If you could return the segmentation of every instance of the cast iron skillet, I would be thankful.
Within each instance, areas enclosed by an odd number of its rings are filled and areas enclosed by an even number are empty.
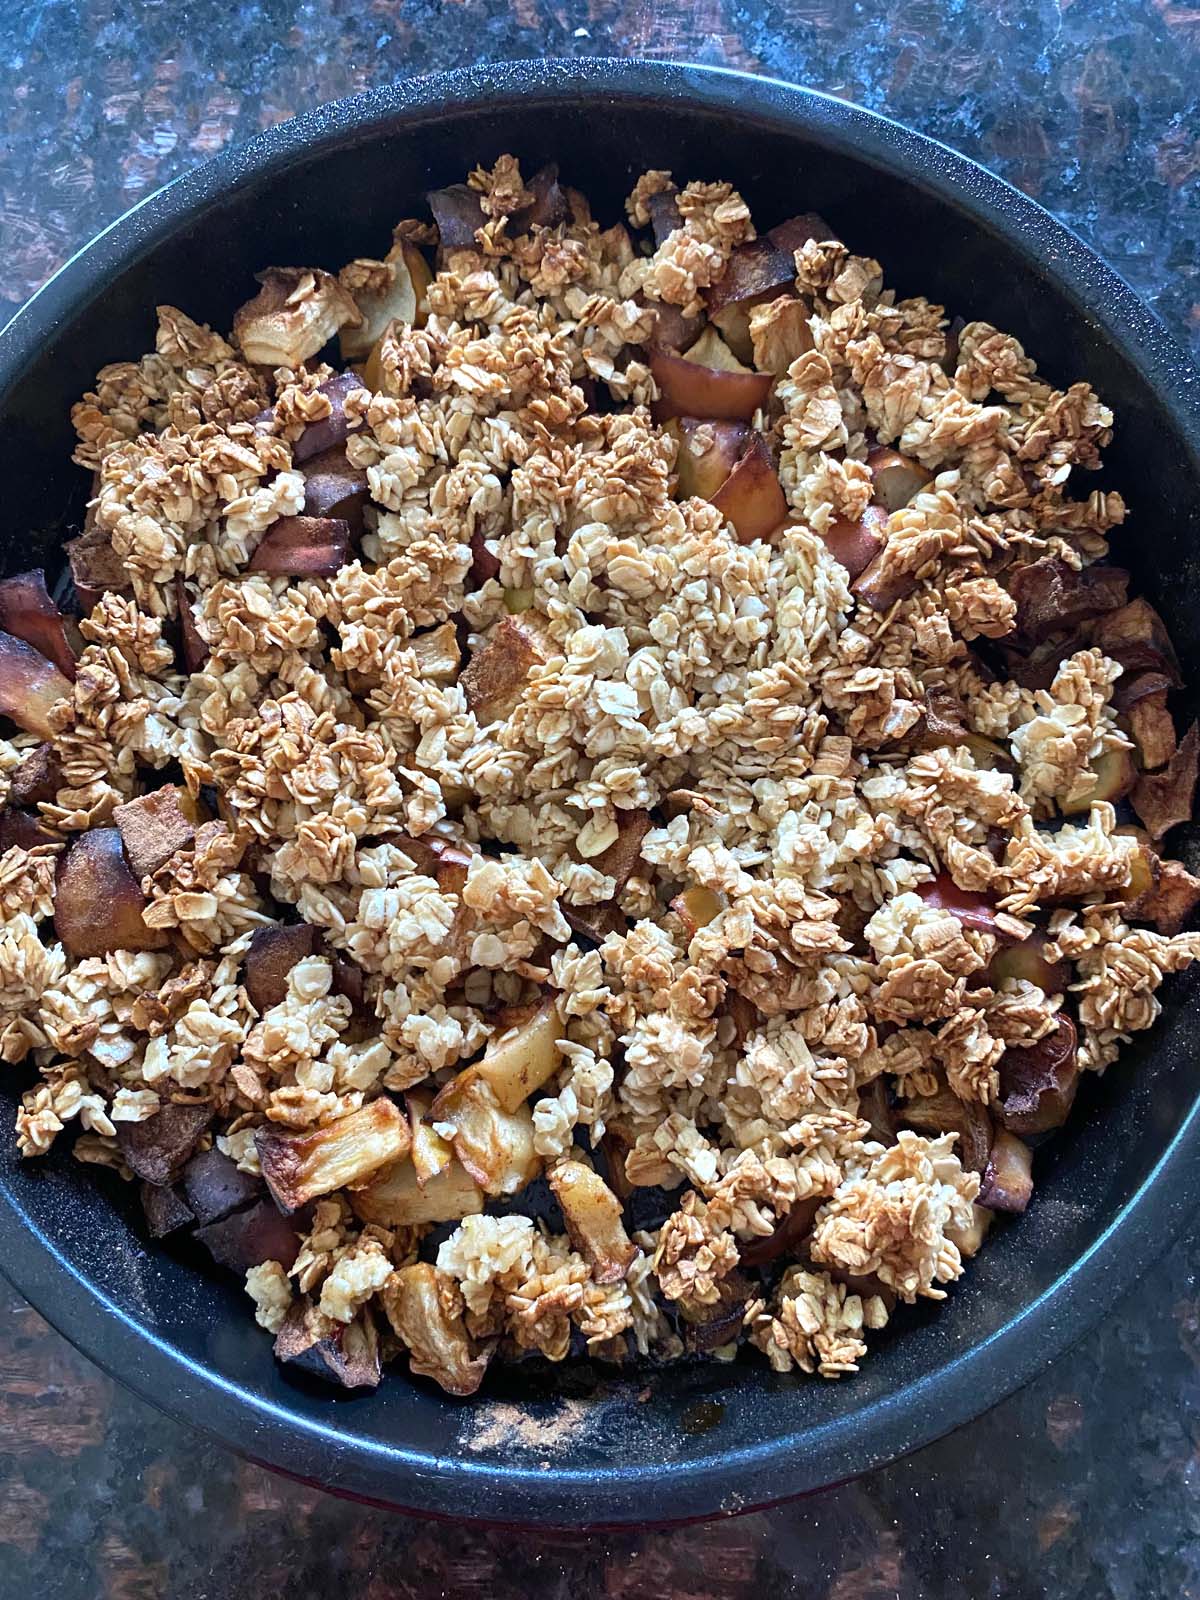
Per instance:
[[[1190,554],[1200,540],[1200,399],[1196,374],[1156,320],[1081,242],[1030,201],[952,151],[857,108],[776,82],[663,63],[590,61],[503,64],[412,82],[312,111],[185,177],[128,213],[68,264],[0,335],[0,550],[6,571],[54,561],[60,537],[81,518],[86,478],[70,465],[69,406],[100,366],[152,347],[154,304],[167,300],[223,330],[267,263],[326,265],[382,252],[394,221],[420,210],[422,193],[510,150],[531,168],[553,158],[611,221],[641,169],[733,179],[764,224],[808,208],[823,212],[855,248],[877,255],[900,293],[924,293],[1018,335],[1056,383],[1087,376],[1119,414],[1104,480],[1128,495],[1132,532],[1117,539],[1117,555],[1168,620],[1191,684],[1200,683],[1200,618]],[[88,1355],[151,1401],[258,1461],[338,1491],[421,1511],[531,1524],[612,1525],[668,1521],[745,1509],[842,1480],[959,1426],[1023,1383],[1098,1319],[1172,1235],[1200,1198],[1200,1127],[1192,1062],[1195,1027],[1185,988],[1172,988],[1159,1029],[1084,1091],[1069,1129],[1038,1157],[1033,1209],[994,1237],[939,1313],[906,1313],[854,1379],[832,1384],[772,1375],[762,1362],[680,1366],[604,1380],[569,1367],[497,1373],[472,1402],[452,1401],[396,1371],[373,1396],[335,1397],[280,1371],[239,1287],[198,1263],[144,1243],[125,1195],[64,1158],[21,1168],[7,1131],[0,1140],[0,1262],[16,1287]]]

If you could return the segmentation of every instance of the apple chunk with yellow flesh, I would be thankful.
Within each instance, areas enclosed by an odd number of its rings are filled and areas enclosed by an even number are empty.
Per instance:
[[[712,499],[712,503],[733,526],[740,543],[747,544],[770,535],[786,519],[788,507],[769,451],[761,435],[755,434],[746,452]]]
[[[889,447],[877,446],[868,451],[867,466],[873,481],[874,497],[889,513],[900,509],[909,503],[915,495],[932,480],[932,473],[910,458]]]
[[[688,416],[699,419],[738,420],[748,421],[767,403],[773,380],[771,375],[747,371],[713,335],[731,364],[712,365],[721,356],[712,343],[705,344],[701,357],[696,357],[704,338],[683,357],[661,348],[651,351],[649,365],[662,397],[656,405],[656,414],[663,420],[672,416]]]
[[[45,739],[53,738],[55,732],[48,715],[56,702],[71,696],[71,686],[66,677],[42,654],[24,640],[0,631],[0,714],[9,717],[20,727]]]
[[[682,498],[695,497],[712,501],[743,455],[750,435],[749,427],[742,421],[677,417],[668,422],[665,430],[677,440],[676,472],[678,496]]]
[[[143,916],[146,900],[122,849],[120,833],[116,827],[95,828],[75,838],[58,862],[54,902],[54,929],[67,951],[78,959],[105,955],[117,950],[156,950],[168,943],[166,931],[147,927]]]

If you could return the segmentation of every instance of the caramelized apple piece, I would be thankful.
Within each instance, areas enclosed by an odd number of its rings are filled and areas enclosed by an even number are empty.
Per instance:
[[[291,925],[270,924],[256,929],[247,948],[243,969],[242,982],[251,1003],[260,1016],[273,1007],[282,1003],[288,994],[288,975],[300,961],[318,952],[320,945],[318,930],[310,924],[300,923]]]
[[[675,465],[678,498],[696,497],[712,501],[735,468],[745,452],[751,431],[744,422],[681,417],[669,420],[665,429],[676,438],[678,445]]]
[[[889,447],[876,446],[867,453],[867,466],[873,479],[874,499],[890,513],[905,507],[932,479],[933,474],[917,462]]]
[[[160,1239],[180,1230],[194,1226],[196,1220],[178,1185],[161,1186],[144,1181],[140,1184],[139,1196],[150,1237]]]
[[[779,1221],[772,1233],[739,1243],[739,1254],[742,1265],[750,1267],[762,1266],[783,1256],[797,1256],[803,1241],[811,1230],[815,1215],[827,1196],[813,1196],[804,1200],[798,1200]]]
[[[365,358],[393,321],[409,325],[417,323],[423,316],[425,295],[433,276],[420,250],[408,240],[401,240],[389,251],[384,263],[391,271],[391,280],[382,291],[372,295],[357,290],[355,297],[362,319],[359,323],[342,329],[339,336],[342,358],[348,364]]]
[[[417,1184],[423,1186],[449,1166],[453,1160],[453,1147],[437,1133],[427,1120],[434,1096],[430,1091],[414,1089],[404,1096],[409,1119],[412,1142],[411,1161]],[[378,1184],[384,1175],[372,1182]]]
[[[35,569],[0,581],[0,628],[29,644],[55,666],[70,681],[76,677],[76,657],[67,640],[63,615],[47,591],[43,569]]]
[[[121,557],[113,549],[110,534],[93,525],[85,525],[83,533],[65,545],[73,583],[82,609],[90,613],[104,592],[129,590],[129,576]]]
[[[172,784],[115,807],[113,817],[128,861],[135,877],[140,881],[156,872],[176,851],[186,848],[195,839],[195,827],[181,808],[178,788]]]
[[[465,184],[456,184],[427,194],[426,199],[438,228],[440,245],[443,252],[463,249],[479,250],[476,232],[488,221],[483,211],[479,193]]]
[[[528,179],[525,186],[533,198],[530,204],[509,218],[508,229],[510,236],[515,238],[535,227],[548,228],[557,227],[570,221],[571,213],[567,195],[558,181],[559,169],[557,163],[549,163],[541,168]]]
[[[759,539],[767,539],[787,517],[788,507],[769,449],[761,435],[755,434],[746,452],[713,498],[712,503],[733,526],[740,543],[747,544]]]
[[[311,1131],[289,1134],[270,1126],[259,1127],[254,1136],[262,1172],[277,1204],[285,1212],[293,1212],[308,1201],[335,1190],[364,1182],[381,1168],[407,1155],[411,1142],[407,1120],[391,1100],[383,1096],[332,1123]]]
[[[959,747],[970,736],[965,720],[966,710],[953,692],[945,688],[933,687],[925,690],[925,710],[921,741],[923,748]]]
[[[555,997],[550,996],[530,1015],[489,1040],[484,1054],[477,1064],[478,1075],[489,1085],[501,1110],[510,1113],[516,1112],[530,1096],[553,1076],[561,1064],[561,1053],[557,1042],[565,1034]]]
[[[366,471],[349,463],[344,442],[312,458],[304,467],[305,493],[303,512],[306,517],[314,519],[330,518],[345,521],[353,533],[361,533],[363,526],[363,514],[368,495],[368,481]]]
[[[1178,861],[1169,859],[1159,862],[1156,856],[1157,868],[1153,887],[1147,892],[1126,903],[1124,914],[1127,919],[1153,922],[1159,933],[1171,936],[1181,931],[1200,899],[1200,879],[1192,874]]]
[[[326,397],[332,406],[329,417],[309,423],[292,446],[293,464],[297,466],[334,448],[344,444],[350,433],[361,427],[361,423],[352,424],[345,411],[345,402],[351,394],[364,389],[364,382],[354,372],[344,372],[320,385],[317,392]]]
[[[572,1245],[592,1264],[594,1280],[601,1285],[623,1281],[637,1253],[625,1230],[621,1202],[597,1172],[579,1161],[564,1160],[549,1173],[550,1187],[561,1209]]]
[[[1008,575],[1008,586],[1017,607],[1016,629],[1029,643],[1039,643],[1056,633],[1076,630],[1080,625],[1124,605],[1130,574],[1115,567],[1094,565],[1077,572],[1058,557],[1044,557],[1034,562],[1013,568]]]
[[[482,725],[508,717],[518,703],[530,671],[548,660],[551,647],[538,624],[507,616],[492,627],[483,643],[472,655],[459,680],[468,705]]]
[[[8,717],[20,727],[45,739],[53,738],[54,731],[48,714],[58,701],[71,696],[71,683],[45,656],[25,641],[5,632],[0,632],[0,714]]]
[[[388,1227],[412,1226],[461,1220],[465,1216],[482,1213],[484,1206],[484,1192],[457,1160],[451,1158],[446,1165],[421,1182],[412,1160],[403,1160],[383,1170],[364,1187],[351,1192],[349,1198],[355,1213],[362,1221]],[[425,1134],[437,1139],[436,1133],[426,1127]]]
[[[443,684],[453,683],[458,675],[461,657],[455,624],[448,621],[440,626],[414,635],[409,641],[409,646],[416,656],[421,681]]]
[[[44,742],[28,752],[9,775],[8,804],[17,807],[27,807],[53,800],[62,784],[61,766],[52,744]]]
[[[771,375],[739,370],[724,370],[698,364],[695,360],[659,348],[650,353],[649,364],[662,398],[656,405],[656,415],[661,421],[677,415],[699,419],[750,420],[767,402],[773,380]]]
[[[690,939],[703,927],[707,926],[719,916],[727,906],[726,898],[716,891],[700,885],[695,885],[685,890],[670,902],[670,908],[679,918]]]
[[[721,278],[710,287],[707,298],[710,316],[731,304],[743,304],[767,298],[774,298],[794,288],[796,273],[791,253],[781,248],[767,235],[734,247]]]
[[[997,986],[1008,979],[1023,980],[1035,985],[1049,995],[1065,993],[1070,977],[1070,963],[1061,960],[1052,962],[1046,958],[1045,951],[1049,941],[1044,934],[1034,933],[1020,943],[1000,947],[991,960],[989,971],[992,983]]]
[[[839,237],[826,221],[818,213],[803,213],[792,217],[768,230],[767,237],[776,247],[790,257],[811,240],[840,242]]]
[[[597,905],[583,906],[573,906],[564,902],[561,908],[566,919],[574,931],[600,945],[610,933],[627,933],[627,921],[614,900]]]
[[[996,1133],[978,1197],[979,1204],[993,1210],[1020,1213],[1026,1209],[1032,1194],[1032,1149],[1005,1129],[999,1129]]]
[[[660,247],[670,235],[683,224],[675,191],[660,191],[647,199],[646,209],[649,215],[655,246]]]
[[[511,1195],[524,1187],[539,1170],[540,1160],[534,1148],[532,1113],[523,1103],[512,1112],[506,1112],[476,1066],[461,1072],[440,1091],[429,1113],[432,1123],[448,1124],[454,1131],[453,1144],[456,1156],[469,1175],[490,1195]]]
[[[395,1335],[408,1350],[412,1374],[432,1378],[448,1393],[462,1398],[477,1392],[486,1371],[489,1355],[474,1353],[461,1313],[452,1317],[445,1307],[453,1303],[450,1294],[441,1292],[452,1288],[454,1281],[446,1278],[427,1262],[418,1262],[397,1270],[386,1282],[380,1296]]]
[[[896,1143],[896,1128],[895,1117],[884,1079],[880,1076],[859,1087],[858,1115],[869,1123],[870,1138],[886,1146]]]
[[[315,268],[270,267],[255,276],[261,287],[259,294],[238,309],[233,318],[233,336],[248,363],[272,368],[285,367],[293,369],[312,358],[340,328],[360,322],[360,314],[353,298],[332,275]]]
[[[30,850],[42,844],[57,842],[56,836],[45,827],[36,815],[14,806],[5,806],[0,812],[0,854],[15,847]]]
[[[1094,779],[1086,788],[1061,801],[1060,808],[1065,815],[1075,815],[1089,811],[1092,805],[1104,801],[1115,802],[1127,795],[1134,786],[1137,774],[1132,752],[1125,747],[1106,750],[1091,763]]]
[[[330,577],[350,560],[350,527],[344,519],[306,516],[286,516],[278,519],[266,530],[246,569],[250,572],[259,572],[272,576],[299,577]]]
[[[852,583],[868,569],[884,547],[888,515],[881,506],[868,505],[861,519],[857,521],[842,517],[831,522],[820,536],[831,554],[846,570]]]
[[[470,544],[472,555],[472,562],[470,575],[472,588],[476,588],[493,579],[498,579],[501,571],[501,561],[488,547],[483,532],[477,528],[471,535]]]
[[[1182,684],[1177,657],[1165,625],[1154,607],[1142,597],[1136,597],[1126,604],[1097,618],[1091,625],[1091,643],[1124,667],[1126,676],[1117,686],[1118,697],[1127,682],[1139,673],[1150,672],[1162,674],[1173,688]]]
[[[926,1134],[935,1135],[952,1132],[958,1135],[956,1153],[964,1170],[982,1173],[986,1165],[993,1138],[992,1123],[985,1108],[978,1101],[961,1101],[946,1085],[933,1094],[909,1097],[897,1103],[896,1112],[898,1122]]]
[[[1146,673],[1131,686],[1133,693],[1125,697],[1127,718],[1130,732],[1137,746],[1143,768],[1154,769],[1164,766],[1174,754],[1177,744],[1174,722],[1168,708],[1166,679],[1163,675]]]
[[[851,591],[858,600],[881,612],[886,611],[913,592],[918,587],[919,575],[885,561],[885,551],[881,550],[851,584]]]
[[[942,872],[933,879],[917,885],[915,892],[932,908],[950,912],[966,927],[982,932],[997,934],[995,903],[986,893],[958,888],[949,874]]]
[[[1200,743],[1197,724],[1193,723],[1165,768],[1158,772],[1140,774],[1132,793],[1133,808],[1155,841],[1159,840],[1174,826],[1190,819],[1193,811]]]
[[[1009,1132],[1025,1136],[1042,1133],[1061,1126],[1066,1120],[1075,1098],[1080,1074],[1076,1027],[1069,1017],[1059,1013],[1054,1031],[1029,1046],[1008,1046],[999,1063],[1000,1085],[999,1115]]]
[[[318,1307],[305,1297],[294,1302],[275,1340],[274,1354],[282,1363],[294,1365],[314,1376],[333,1382],[346,1389],[378,1387],[382,1370],[376,1324],[370,1307],[365,1307],[348,1323],[342,1323],[322,1313]]]
[[[116,950],[156,950],[168,943],[166,931],[148,927],[144,920],[145,897],[125,858],[117,827],[104,827],[76,836],[58,861],[54,903],[54,923],[57,936],[70,954],[80,959],[106,955]]]
[[[663,302],[648,302],[655,313],[653,344],[672,352],[680,352],[694,344],[704,326],[704,319],[700,316],[685,316],[679,307]]]
[[[209,659],[209,647],[199,630],[190,596],[183,578],[176,577],[176,595],[179,619],[181,651],[185,670],[189,673],[201,671]]]
[[[744,1319],[746,1306],[754,1292],[747,1277],[735,1268],[725,1274],[717,1283],[718,1299],[713,1305],[693,1300],[679,1301],[676,1307],[685,1348],[689,1353],[709,1354],[734,1343],[738,1338]]]
[[[619,810],[616,815],[618,838],[603,851],[591,858],[590,864],[603,874],[615,878],[617,893],[624,888],[641,863],[641,843],[654,825],[649,812],[641,810]]]
[[[181,1177],[183,1191],[191,1212],[199,1224],[206,1225],[244,1209],[265,1197],[261,1180],[252,1174],[243,1172],[234,1161],[215,1146],[191,1157],[183,1169]]]
[[[251,1268],[272,1260],[278,1261],[285,1271],[291,1268],[299,1251],[300,1237],[295,1222],[282,1214],[270,1199],[265,1198],[244,1209],[235,1211],[197,1230],[195,1236],[218,1264],[242,1277]]]
[[[117,1144],[126,1163],[135,1175],[148,1183],[170,1185],[177,1181],[199,1140],[213,1119],[212,1105],[191,1103],[168,1103],[151,1116],[138,1122],[116,1122]]]

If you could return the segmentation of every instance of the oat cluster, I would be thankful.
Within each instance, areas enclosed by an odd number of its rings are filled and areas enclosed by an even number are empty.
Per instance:
[[[373,1382],[389,1356],[465,1395],[493,1360],[586,1353],[607,1363],[757,1347],[778,1371],[851,1374],[899,1302],[943,1297],[999,1212],[1029,1203],[1029,1143],[1065,1119],[1079,1081],[1156,1020],[1161,979],[1200,956],[1200,935],[1179,931],[1200,885],[1160,851],[1161,833],[1190,814],[1196,735],[1177,741],[1165,704],[1177,670],[1160,622],[1106,557],[1125,510],[1117,492],[1088,488],[1113,418],[1085,381],[1056,390],[1011,336],[885,289],[883,270],[812,219],[753,218],[730,184],[642,176],[619,224],[601,228],[581,195],[504,157],[399,226],[386,260],[267,272],[227,338],[162,305],[153,354],[106,368],[74,411],[79,463],[96,474],[88,525],[71,558],[83,603],[75,670],[42,729],[0,740],[9,832],[0,865],[0,1055],[37,1069],[16,1116],[21,1152],[38,1157],[76,1124],[75,1155],[139,1179],[153,1233],[197,1234],[243,1277],[279,1353],[346,1382]],[[81,942],[68,911],[85,846],[117,831],[136,922]],[[216,1203],[197,1172],[217,1163],[236,1200]],[[522,1201],[538,1176],[553,1199],[533,1220]],[[758,450],[749,500],[730,487]],[[688,491],[729,450],[715,490]],[[316,463],[346,491],[322,500]]]

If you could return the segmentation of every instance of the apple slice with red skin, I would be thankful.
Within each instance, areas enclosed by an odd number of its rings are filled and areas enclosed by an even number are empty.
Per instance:
[[[830,553],[846,570],[852,583],[863,574],[883,549],[885,543],[888,514],[880,505],[868,505],[860,521],[854,521],[848,518],[836,518],[820,535]]]
[[[678,207],[676,190],[659,192],[649,197],[646,203],[646,210],[649,215],[655,246],[660,247],[671,234],[683,225],[683,219]]]
[[[289,974],[300,961],[319,952],[319,932],[313,925],[302,923],[288,925],[272,924],[256,929],[247,948],[241,981],[251,1002],[260,1017],[268,1010],[282,1003],[287,996]]]
[[[438,228],[441,250],[448,251],[465,249],[478,251],[476,231],[484,226],[488,220],[484,213],[479,192],[464,184],[456,184],[427,194],[426,199]]]
[[[664,429],[677,440],[676,470],[678,494],[681,499],[692,496],[712,501],[745,453],[751,432],[745,422],[679,417],[670,420]]]
[[[179,617],[181,653],[184,665],[188,673],[201,671],[209,659],[209,648],[197,625],[191,599],[183,577],[176,577],[176,593]]]
[[[876,446],[868,452],[867,465],[873,480],[874,499],[890,513],[905,507],[932,479],[933,474],[912,459],[889,447]]]
[[[769,537],[787,517],[788,506],[766,443],[760,434],[755,434],[747,450],[712,499],[712,503],[733,526],[740,543],[746,544]]]
[[[925,903],[934,909],[946,911],[953,915],[967,928],[1001,937],[997,924],[997,907],[988,895],[978,891],[965,890],[956,885],[948,873],[942,872],[933,879],[917,885],[915,891]]]
[[[1059,1013],[1054,1031],[1029,1046],[1008,1046],[999,1063],[1000,1090],[999,1109],[1004,1126],[1011,1133],[1026,1136],[1047,1132],[1064,1124],[1074,1102],[1080,1075],[1076,1027],[1069,1017]]]
[[[811,240],[840,242],[840,238],[825,220],[818,213],[802,213],[785,220],[767,231],[767,239],[779,250],[790,256]]]
[[[549,163],[534,173],[524,185],[533,198],[530,204],[509,218],[507,231],[511,237],[516,237],[536,227],[553,228],[569,222],[571,213],[566,193],[558,181],[559,168],[557,163]]]
[[[1032,1169],[1032,1149],[1013,1134],[1002,1128],[996,1132],[978,1196],[978,1203],[990,1209],[1018,1213],[1026,1211],[1033,1190]]]
[[[355,533],[362,532],[364,508],[368,497],[369,488],[366,470],[349,464],[344,443],[323,452],[306,463],[304,468],[305,492],[303,515],[313,518],[334,518],[346,521]]]
[[[116,827],[98,827],[75,837],[58,861],[53,912],[56,933],[66,950],[78,959],[107,955],[116,950],[157,950],[169,942],[165,930],[148,928],[143,917],[146,900],[122,850],[121,835]]]
[[[320,385],[317,392],[329,399],[331,410],[329,417],[309,423],[292,446],[293,464],[299,465],[345,442],[350,433],[357,430],[362,424],[352,424],[345,411],[345,402],[350,394],[366,387],[361,378],[354,372],[344,372]]]
[[[28,643],[54,665],[67,679],[74,681],[76,674],[76,657],[68,642],[62,613],[48,592],[43,569],[35,569],[0,581],[0,628]]]
[[[0,714],[7,716],[20,727],[45,739],[53,739],[55,731],[48,716],[52,708],[59,700],[71,697],[71,683],[42,653],[24,640],[6,632],[0,632]]]
[[[266,531],[245,570],[273,576],[296,577],[326,577],[335,575],[350,559],[350,527],[346,519],[304,516],[279,517]]]
[[[656,348],[650,352],[649,365],[662,397],[654,406],[657,420],[686,416],[698,419],[749,421],[768,401],[773,381],[771,374],[729,371],[706,366],[661,348]]]
[[[693,345],[703,330],[705,324],[702,316],[685,316],[680,308],[665,302],[649,302],[655,314],[653,345],[677,353]]]

